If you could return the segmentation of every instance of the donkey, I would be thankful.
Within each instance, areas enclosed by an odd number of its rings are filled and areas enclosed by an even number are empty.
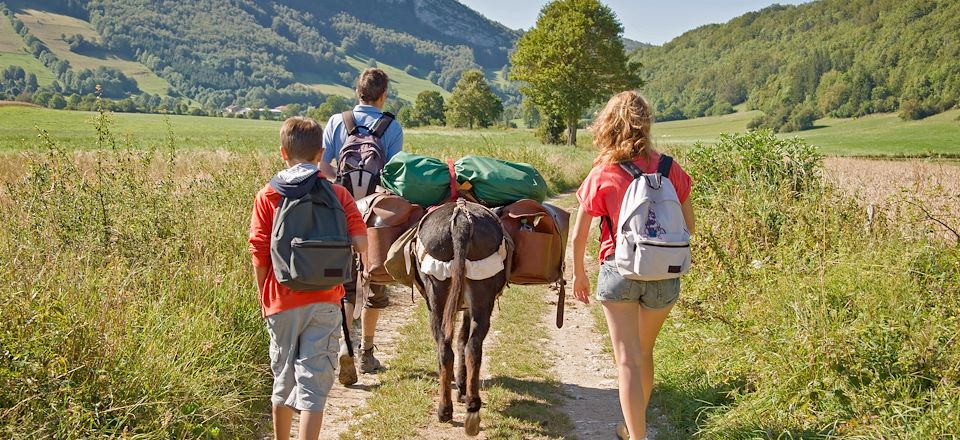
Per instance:
[[[417,275],[423,284],[430,312],[430,326],[437,345],[439,366],[440,398],[437,416],[442,423],[452,420],[451,382],[454,370],[454,353],[451,347],[457,312],[465,307],[459,332],[457,349],[460,355],[456,373],[458,400],[465,401],[467,412],[464,428],[466,435],[473,436],[479,434],[481,400],[479,393],[479,376],[482,354],[482,345],[490,327],[490,320],[496,299],[507,283],[507,266],[490,276],[479,280],[467,278],[466,262],[498,257],[503,261],[503,247],[506,243],[499,219],[489,210],[480,205],[460,199],[455,203],[448,203],[428,215],[421,224],[419,232],[421,263],[427,255],[440,262],[449,262],[449,277],[443,280],[423,272],[418,264]]]

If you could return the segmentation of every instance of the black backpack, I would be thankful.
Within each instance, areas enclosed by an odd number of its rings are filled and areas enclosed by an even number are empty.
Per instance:
[[[347,136],[338,156],[336,182],[344,186],[353,196],[357,200],[373,193],[380,182],[380,176],[386,162],[386,152],[381,140],[386,130],[395,118],[391,113],[385,111],[373,127],[357,126],[353,110],[342,112],[343,121]],[[368,129],[366,133],[359,132],[360,127]]]

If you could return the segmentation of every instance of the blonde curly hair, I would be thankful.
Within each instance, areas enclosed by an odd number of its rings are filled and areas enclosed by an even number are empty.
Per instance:
[[[654,152],[650,135],[653,116],[651,105],[642,95],[633,91],[625,91],[613,96],[599,113],[594,122],[590,127],[590,131],[594,134],[593,145],[600,151],[593,164],[608,164],[617,163],[634,159],[642,155],[650,156]]]

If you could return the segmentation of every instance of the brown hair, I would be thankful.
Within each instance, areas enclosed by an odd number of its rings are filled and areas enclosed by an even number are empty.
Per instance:
[[[357,79],[356,92],[359,99],[362,103],[372,103],[376,101],[386,93],[388,85],[389,79],[386,73],[382,69],[370,67],[364,70]]]
[[[633,91],[625,91],[613,96],[599,113],[590,128],[594,135],[593,144],[599,151],[595,164],[609,163],[617,163],[637,158],[642,155],[650,156],[653,152],[650,132],[653,121],[652,109],[648,101],[641,95]]]
[[[323,130],[320,124],[314,119],[300,116],[295,116],[287,119],[283,124],[280,131],[281,144],[287,152],[289,160],[314,160],[323,147],[322,142]]]

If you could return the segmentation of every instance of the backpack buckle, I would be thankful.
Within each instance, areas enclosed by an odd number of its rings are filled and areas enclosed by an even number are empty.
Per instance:
[[[655,174],[646,174],[643,176],[646,181],[647,186],[655,190],[659,190],[662,185],[662,176],[659,172]]]

